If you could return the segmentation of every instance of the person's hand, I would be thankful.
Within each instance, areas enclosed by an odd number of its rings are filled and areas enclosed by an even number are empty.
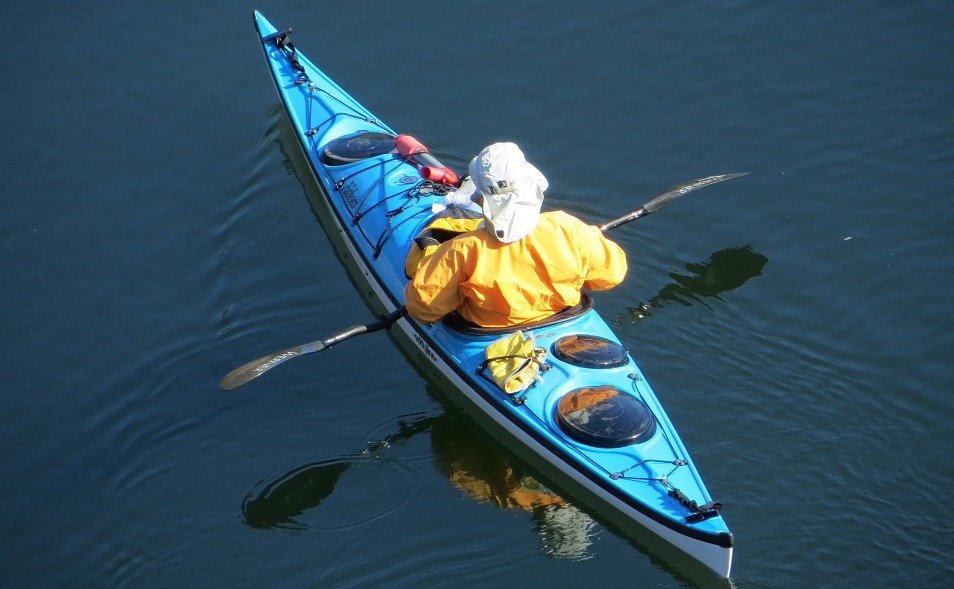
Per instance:
[[[457,206],[467,208],[473,203],[473,196],[479,198],[479,192],[476,191],[476,187],[468,176],[462,182],[459,188],[446,194],[442,202],[437,202],[432,205],[432,212],[436,214],[444,210],[450,206]]]

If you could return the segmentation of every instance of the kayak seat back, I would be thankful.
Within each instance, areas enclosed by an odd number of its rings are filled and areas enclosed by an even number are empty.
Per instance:
[[[581,299],[578,304],[564,309],[544,319],[512,326],[502,327],[483,327],[465,319],[457,312],[448,314],[442,321],[444,325],[453,330],[468,335],[499,335],[511,333],[517,330],[532,330],[564,322],[580,316],[591,310],[594,305],[592,298],[585,291],[581,291]]]

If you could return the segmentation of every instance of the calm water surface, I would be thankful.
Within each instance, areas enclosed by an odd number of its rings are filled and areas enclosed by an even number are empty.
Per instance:
[[[222,374],[257,355],[325,336],[370,318],[309,207],[294,150],[252,28],[252,8],[295,30],[295,44],[392,127],[416,135],[458,170],[492,140],[515,140],[551,180],[548,203],[597,222],[620,215],[674,184],[708,174],[748,171],[753,175],[696,194],[613,235],[629,252],[631,272],[625,284],[596,298],[662,399],[736,535],[735,587],[944,587],[951,581],[954,531],[948,517],[952,462],[952,210],[949,202],[954,158],[954,13],[942,2],[769,3],[746,0],[713,4],[521,1],[444,6],[425,2],[175,2],[95,8],[79,3],[5,3],[0,18],[8,49],[0,58],[3,181],[0,258],[4,262],[0,426],[0,586],[9,587],[634,587],[721,586],[573,503],[540,487],[534,465],[521,463],[456,411],[383,333],[355,339],[333,350],[289,363],[233,394],[216,389]],[[568,510],[526,509],[505,490],[516,486]]]

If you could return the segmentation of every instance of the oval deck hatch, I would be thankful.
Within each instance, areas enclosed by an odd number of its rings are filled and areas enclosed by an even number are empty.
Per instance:
[[[644,442],[652,437],[656,430],[656,419],[645,404],[634,396],[609,385],[599,385],[576,389],[567,394],[559,401],[556,411],[557,420],[564,432],[574,439],[588,445],[611,448]]]
[[[349,135],[330,141],[321,151],[321,159],[324,164],[334,166],[357,162],[376,156],[386,154],[396,150],[395,141],[395,136],[386,133],[376,132],[360,132],[355,134]]]
[[[626,365],[628,361],[627,352],[623,346],[606,338],[590,335],[568,335],[558,339],[552,346],[554,356],[563,361],[578,366],[589,368],[613,368]]]

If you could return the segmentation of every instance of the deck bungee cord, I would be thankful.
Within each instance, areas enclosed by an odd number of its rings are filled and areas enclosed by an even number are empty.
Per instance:
[[[670,479],[677,470],[689,466],[689,461],[684,458],[665,460],[648,458],[639,460],[627,467],[612,472],[580,448],[573,447],[578,456],[606,475],[610,479],[661,484],[666,490],[667,494],[688,511],[684,519],[688,522],[696,522],[719,515],[723,507],[723,503],[712,500],[706,502],[701,505],[671,483]],[[512,396],[514,405],[525,405],[527,395],[534,390],[530,387]],[[662,430],[661,434],[672,454],[676,456],[680,454],[667,431]],[[646,476],[627,476],[626,473],[638,468],[644,468],[651,473]],[[672,465],[667,473],[660,473],[652,465]],[[638,394],[634,384],[640,379],[636,373],[629,375],[634,385],[634,392]],[[546,425],[536,414],[529,412],[530,416],[541,424]],[[553,367],[544,362],[540,372],[546,372]],[[486,361],[477,367],[479,372],[487,361]]]
[[[532,332],[517,331],[494,342],[495,348],[487,347],[487,358],[477,365],[476,372],[489,382],[497,385],[507,392],[513,405],[522,407],[538,389],[533,386],[536,382],[542,382],[542,375],[554,368],[546,349],[535,346],[535,337]],[[681,457],[668,432],[663,429],[661,435],[675,459],[669,460],[643,458],[622,469],[611,471],[581,448],[572,446],[578,456],[610,479],[662,484],[669,496],[689,512],[685,517],[688,523],[717,516],[721,511],[722,503],[710,500],[701,505],[670,482],[672,476],[678,469],[689,466],[689,461]],[[628,354],[622,347],[606,340],[611,352],[600,350],[595,354],[601,358],[580,357],[577,347],[579,340],[591,341],[598,338],[573,337],[574,354],[567,354],[557,343],[554,350],[565,360],[596,366],[602,363],[606,365],[620,365],[614,357],[618,351]],[[605,427],[607,420],[600,418],[600,413],[615,413],[612,419],[625,417],[619,411],[600,406],[600,402],[615,395],[615,391],[591,387],[585,392],[597,394],[597,402],[583,408],[573,403],[573,408],[584,414],[583,422],[602,421],[597,427]],[[653,435],[657,429],[654,417],[647,426],[631,431],[616,441],[613,437],[587,440],[599,446],[616,446],[618,441],[637,442]],[[640,397],[637,384],[641,379],[638,373],[630,373],[629,377],[635,398]],[[527,411],[528,418],[545,428],[550,425],[532,411]],[[627,476],[626,473],[641,468],[647,472],[646,476]],[[653,465],[668,465],[672,467],[668,472],[662,473]],[[574,391],[563,398],[575,402]],[[557,411],[559,418],[566,417],[559,405]],[[514,379],[524,377],[511,388]],[[499,368],[489,370],[496,363]]]
[[[398,229],[407,223],[416,222],[421,218],[431,216],[425,211],[419,211],[412,215],[406,217],[395,224],[391,222],[395,217],[405,212],[412,201],[416,202],[425,196],[434,195],[444,196],[448,191],[446,185],[433,182],[428,179],[405,191],[408,199],[397,208],[389,210],[384,213],[388,221],[373,249],[373,256],[376,260],[381,254],[387,239],[391,238]]]
[[[263,44],[271,42],[287,57],[291,65],[299,74],[294,83],[300,85],[308,85],[309,90],[313,93],[322,93],[342,106],[352,111],[354,113],[335,113],[320,124],[315,126],[308,126],[304,134],[310,137],[315,135],[324,125],[340,116],[353,116],[358,119],[379,126],[384,130],[388,130],[380,121],[361,112],[353,106],[330,93],[322,88],[318,88],[316,84],[309,77],[305,68],[300,62],[297,51],[289,36],[293,30],[289,28],[269,35],[262,39]]]
[[[361,233],[369,244],[373,244],[374,258],[379,257],[386,241],[396,229],[406,223],[430,216],[426,210],[417,211],[395,225],[390,222],[393,218],[405,212],[412,202],[418,202],[423,196],[444,196],[450,192],[451,188],[448,184],[427,179],[416,179],[416,183],[405,188],[384,195],[369,204],[368,201],[390,174],[409,161],[406,156],[396,156],[392,159],[380,161],[338,179],[334,185],[335,191],[342,193],[355,211],[351,217],[351,222]],[[403,196],[404,201],[395,207],[387,209],[383,214],[389,221],[381,230],[381,234],[376,237],[367,234],[360,222],[363,217],[377,208]],[[382,169],[379,179],[365,189],[360,196],[349,191],[349,180],[376,168]],[[397,162],[395,166],[389,169],[387,167],[388,162]]]

